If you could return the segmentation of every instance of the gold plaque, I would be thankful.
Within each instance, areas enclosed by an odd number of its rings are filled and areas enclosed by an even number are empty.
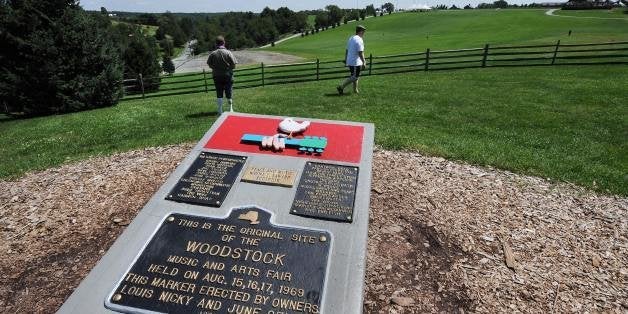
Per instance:
[[[262,167],[249,166],[242,177],[241,181],[262,184],[275,185],[287,187],[292,187],[294,183],[296,176],[296,171],[290,170],[278,169]]]

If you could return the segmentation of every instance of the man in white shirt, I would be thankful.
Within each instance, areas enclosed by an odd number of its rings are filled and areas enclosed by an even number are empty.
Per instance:
[[[356,35],[352,36],[348,41],[345,56],[345,63],[349,68],[351,75],[341,85],[337,86],[338,93],[342,95],[346,86],[352,83],[354,93],[359,94],[358,86],[358,82],[361,70],[365,69],[366,63],[364,56],[364,47],[363,36],[366,29],[363,25],[358,25],[356,28]]]

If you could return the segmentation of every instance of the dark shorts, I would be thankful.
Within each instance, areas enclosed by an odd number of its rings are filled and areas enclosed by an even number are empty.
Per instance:
[[[226,98],[231,99],[232,97],[232,93],[233,81],[232,77],[213,77],[217,98],[224,98],[222,97],[226,96]]]
[[[349,69],[352,77],[359,78],[361,70],[361,66],[349,66]]]

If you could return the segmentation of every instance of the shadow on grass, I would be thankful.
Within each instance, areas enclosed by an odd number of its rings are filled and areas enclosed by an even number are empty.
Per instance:
[[[352,93],[348,93],[338,94],[337,92],[335,93],[327,93],[323,95],[326,97],[337,97],[350,96],[351,94]]]
[[[4,114],[0,114],[0,123],[8,122],[10,121],[17,120],[18,118]]]
[[[218,112],[201,112],[197,113],[186,115],[186,118],[199,118],[208,117],[219,116]]]

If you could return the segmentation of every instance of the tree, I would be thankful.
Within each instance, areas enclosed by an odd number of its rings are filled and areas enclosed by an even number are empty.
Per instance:
[[[318,29],[328,25],[329,23],[329,19],[328,14],[327,14],[324,12],[320,12],[316,15],[315,20],[315,27],[318,33]]]
[[[295,30],[295,26],[293,24],[293,17],[295,14],[293,11],[286,7],[280,7],[276,12],[274,20],[277,30],[282,34],[289,33]]]
[[[159,26],[159,22],[158,18],[155,14],[149,13],[141,13],[143,14],[139,14],[136,18],[136,24]]]
[[[469,4],[465,5],[464,8],[465,10],[472,9],[474,8]]]
[[[299,12],[295,14],[294,14],[292,19],[292,23],[295,31],[304,31],[308,26],[308,15],[304,12]]]
[[[163,39],[159,42],[165,56],[173,56],[174,54],[174,45],[172,39],[167,37]]]
[[[157,77],[161,72],[161,67],[158,62],[158,50],[155,38],[153,37],[145,38],[137,28],[130,38],[130,41],[123,51],[123,56],[125,63],[125,76],[131,78],[136,78],[141,74],[145,77]]]
[[[193,20],[189,17],[185,17],[180,20],[179,24],[182,31],[185,35],[186,39],[189,39],[194,33],[195,28],[195,24]]]
[[[169,56],[165,55],[164,55],[162,59],[162,68],[164,72],[170,75],[174,73],[175,71],[175,67],[173,62]]]
[[[326,25],[336,24],[340,22],[344,16],[344,10],[335,5],[329,5],[325,7],[328,12],[328,24]]]
[[[493,3],[494,7],[499,8],[506,8],[508,7],[508,3],[504,0],[498,0],[494,2]]]
[[[456,5],[452,5],[449,9],[450,10],[459,10],[459,9]]]
[[[176,16],[169,12],[165,12],[159,19],[159,27],[156,33],[156,38],[159,40],[164,39],[166,35],[170,35],[172,38],[175,46],[182,46],[188,39],[188,38],[180,26],[177,20]]]
[[[389,14],[393,13],[395,8],[393,4],[389,2],[386,3],[382,5],[382,9],[389,13]]]
[[[100,10],[101,14],[103,15],[108,16],[108,12],[106,8],[105,7],[101,7]]]
[[[119,51],[109,29],[110,25],[107,18],[99,14],[89,14],[82,10],[77,1],[69,0],[23,0],[21,1],[0,1],[0,39],[3,43],[0,47],[0,106],[11,115],[32,116],[70,112],[114,105],[119,99],[121,95],[122,63],[119,57]]]
[[[377,14],[373,4],[371,4],[366,7],[366,14],[369,15],[376,16]]]
[[[357,10],[348,10],[346,16],[345,15],[345,20],[349,21],[356,20],[356,21],[359,20],[359,11]]]

